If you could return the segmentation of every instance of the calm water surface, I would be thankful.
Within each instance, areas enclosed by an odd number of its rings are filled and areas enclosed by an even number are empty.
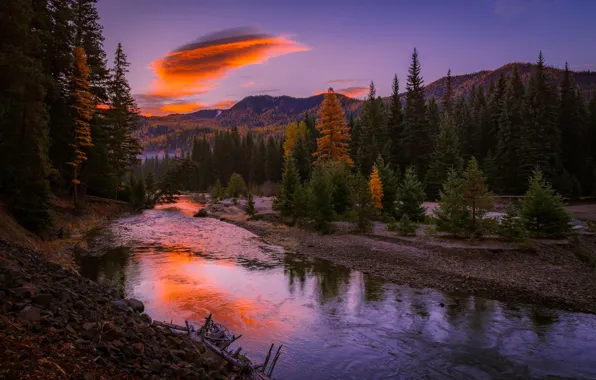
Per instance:
[[[96,239],[106,247],[104,257],[81,259],[81,272],[95,281],[109,281],[120,286],[126,295],[143,301],[149,314],[155,319],[183,324],[185,320],[201,321],[210,313],[234,333],[244,335],[238,342],[255,362],[262,362],[270,343],[283,344],[284,350],[274,374],[277,379],[456,379],[569,378],[596,379],[596,316],[555,311],[525,306],[505,305],[499,302],[470,296],[450,295],[427,289],[416,289],[387,283],[380,279],[327,262],[284,252],[281,248],[265,244],[248,231],[214,219],[191,218],[200,206],[185,196],[178,203],[117,220]]]

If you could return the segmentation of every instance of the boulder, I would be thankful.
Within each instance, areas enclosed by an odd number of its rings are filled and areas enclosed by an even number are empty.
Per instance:
[[[144,322],[150,324],[154,323],[153,322],[151,317],[147,314],[144,313],[140,315],[140,319]]]
[[[208,213],[206,209],[205,208],[201,208],[194,216],[195,217],[208,217]]]
[[[38,321],[42,318],[41,317],[40,309],[34,306],[27,306],[22,309],[19,314],[20,318],[27,321],[34,322]]]
[[[50,294],[39,294],[33,297],[33,303],[43,308],[47,308],[50,304],[52,300],[53,296]]]
[[[125,302],[134,312],[137,312],[142,313],[144,310],[144,306],[143,302],[140,301],[135,299],[126,299]]]
[[[128,311],[129,309],[128,303],[124,301],[126,300],[114,300],[111,305],[112,305],[113,308],[118,309],[124,311]]]

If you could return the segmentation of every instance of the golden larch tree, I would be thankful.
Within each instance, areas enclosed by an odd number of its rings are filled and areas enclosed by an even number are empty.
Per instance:
[[[328,160],[333,161],[344,161],[353,167],[353,161],[350,157],[349,146],[350,137],[349,130],[346,124],[344,113],[332,88],[329,88],[321,105],[319,112],[321,120],[316,127],[322,137],[317,138],[317,150],[313,155],[317,160],[316,162]]]
[[[375,165],[371,173],[369,183],[369,187],[371,195],[372,201],[373,206],[379,210],[383,209],[382,208],[382,204],[383,194],[382,183],[377,166]]]
[[[286,126],[285,133],[285,138],[283,146],[284,150],[284,157],[286,158],[291,157],[294,149],[299,138],[303,138],[306,142],[310,139],[310,135],[307,126],[305,122],[302,121],[298,123],[292,123]]]
[[[74,69],[70,80],[72,101],[73,117],[73,142],[71,145],[74,149],[72,161],[67,163],[73,167],[73,175],[72,179],[73,187],[73,201],[76,208],[78,205],[78,186],[80,182],[78,178],[78,168],[88,159],[84,148],[93,146],[92,141],[90,123],[93,117],[95,106],[89,83],[90,70],[87,63],[87,57],[83,48],[77,47],[74,53]]]

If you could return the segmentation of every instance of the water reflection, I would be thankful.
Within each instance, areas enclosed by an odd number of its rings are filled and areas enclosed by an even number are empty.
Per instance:
[[[120,286],[127,295],[144,301],[148,311],[154,318],[182,323],[186,319],[198,321],[210,312],[236,334],[243,333],[241,344],[258,361],[263,360],[266,347],[272,342],[283,343],[286,349],[275,372],[279,379],[380,378],[537,378],[549,376],[564,378],[596,378],[596,342],[591,338],[596,330],[596,317],[587,315],[566,313],[527,307],[509,308],[495,301],[459,295],[448,295],[427,289],[416,289],[388,284],[381,280],[325,261],[284,253],[280,249],[266,245],[249,232],[213,219],[196,219],[189,216],[198,206],[185,198],[181,203],[165,210],[153,210],[117,221],[107,232],[116,247],[99,259],[86,259],[81,262],[81,273],[97,281],[110,281]]]

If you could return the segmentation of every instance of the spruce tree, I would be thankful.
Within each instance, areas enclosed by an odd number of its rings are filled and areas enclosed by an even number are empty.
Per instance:
[[[368,232],[373,228],[372,220],[375,214],[375,209],[369,184],[365,177],[360,173],[355,173],[354,177],[352,181],[353,185],[353,189],[352,189],[354,209],[355,218],[358,228],[361,232]]]
[[[360,170],[364,173],[370,173],[376,157],[381,153],[384,143],[387,139],[387,123],[385,106],[381,98],[376,96],[376,89],[373,81],[371,82],[368,96],[362,107],[361,120],[361,128],[360,145],[358,153],[358,159]]]
[[[108,95],[110,102],[110,108],[107,113],[108,115],[108,120],[111,125],[109,142],[111,153],[112,165],[118,178],[122,177],[134,165],[138,163],[138,157],[142,152],[142,148],[137,140],[132,134],[137,127],[139,119],[139,112],[134,99],[132,96],[130,87],[126,78],[128,71],[129,63],[121,45],[119,42],[114,59],[114,65],[111,77],[108,84]]]
[[[463,167],[459,141],[452,117],[449,113],[444,113],[442,117],[440,131],[435,144],[435,148],[431,157],[430,167],[426,174],[425,180],[427,192],[429,199],[435,199],[439,196],[439,192],[448,175],[450,170],[454,169],[458,172]]]
[[[294,160],[290,157],[285,160],[284,170],[280,192],[275,201],[275,209],[280,211],[282,216],[292,216],[294,212],[294,194],[300,183],[300,178],[296,169]]]
[[[397,75],[395,75],[392,84],[392,92],[390,98],[389,107],[388,130],[388,135],[392,142],[391,149],[391,159],[390,163],[394,165],[395,168],[407,166],[404,160],[404,149],[403,139],[404,127],[402,106],[399,91],[399,81]]]
[[[421,222],[425,220],[426,210],[423,204],[425,197],[424,188],[422,183],[418,179],[415,168],[409,167],[406,171],[403,180],[399,185],[397,190],[396,215],[399,219],[405,214],[407,214],[410,220],[416,222]]]
[[[325,169],[332,187],[332,206],[335,214],[340,215],[344,214],[351,206],[351,197],[349,184],[346,179],[350,177],[350,169],[346,162],[329,162],[325,164]]]
[[[497,230],[497,234],[502,238],[508,241],[519,242],[524,242],[527,238],[527,232],[525,228],[522,220],[519,215],[519,209],[514,205],[512,204],[508,206],[505,214],[500,221],[499,226]]]
[[[397,189],[399,181],[398,175],[393,170],[389,164],[386,164],[382,157],[378,156],[375,165],[378,169],[382,185],[382,205],[383,215],[390,217],[395,217],[395,203],[397,199]]]
[[[432,214],[435,218],[438,231],[448,233],[454,236],[462,236],[468,233],[470,222],[470,217],[464,192],[465,180],[452,168],[448,174],[447,179],[444,183],[439,197],[439,201]]]
[[[256,214],[255,204],[252,192],[249,191],[247,195],[247,202],[245,210],[246,214],[252,217],[253,216]]]
[[[523,124],[523,101],[525,91],[520,73],[517,64],[515,64],[513,70],[512,76],[509,78],[501,105],[496,153],[496,158],[499,184],[498,190],[504,193],[513,195],[522,194],[526,184],[525,178],[521,183],[517,172],[520,161],[520,157],[523,152],[522,147],[521,132]]]
[[[545,179],[541,170],[536,170],[531,178],[529,182],[529,188],[520,204],[521,209],[520,214],[526,228],[532,236],[537,236],[557,238],[566,236],[571,231],[571,218],[565,209],[563,200]]]
[[[426,117],[428,121],[429,132],[431,137],[432,142],[431,146],[435,144],[436,138],[439,133],[441,120],[439,111],[438,106],[434,98],[430,98],[426,105]]]
[[[470,232],[475,236],[481,233],[482,221],[486,213],[493,208],[493,201],[492,194],[489,192],[484,175],[476,159],[473,156],[468,163],[466,169],[463,174],[464,183],[463,190],[465,199],[470,211],[471,219]]]
[[[74,129],[74,133],[72,145],[73,149],[73,154],[72,159],[67,163],[73,167],[72,179],[73,189],[73,200],[75,207],[79,207],[78,198],[78,186],[80,183],[78,171],[82,164],[88,159],[85,150],[93,145],[92,141],[90,124],[93,117],[95,106],[89,83],[89,70],[86,59],[86,55],[83,49],[79,47],[75,49],[75,64],[71,80],[71,89]]]
[[[449,114],[453,111],[453,107],[454,97],[452,83],[451,71],[449,68],[445,81],[445,90],[441,99],[443,113]]]
[[[279,182],[281,178],[282,170],[282,154],[280,149],[273,136],[270,135],[267,140],[265,162],[265,171],[267,180],[274,182]]]
[[[432,150],[432,140],[427,119],[425,103],[424,83],[420,74],[421,68],[416,48],[414,49],[406,86],[406,103],[404,115],[404,141],[408,164],[415,166],[418,176],[423,178],[428,167],[429,157]]]
[[[334,216],[334,211],[332,206],[333,196],[333,187],[329,178],[325,164],[315,165],[315,167],[309,184],[311,196],[311,203],[310,214],[315,224],[315,228],[325,233],[328,232],[328,225]]]
[[[545,177],[552,180],[559,173],[561,160],[560,151],[560,132],[557,125],[557,117],[556,104],[553,91],[547,76],[547,71],[542,53],[540,53],[537,63],[533,71],[526,91],[520,149],[524,153],[520,157],[518,175],[520,180],[529,178],[535,168],[540,168]]]

